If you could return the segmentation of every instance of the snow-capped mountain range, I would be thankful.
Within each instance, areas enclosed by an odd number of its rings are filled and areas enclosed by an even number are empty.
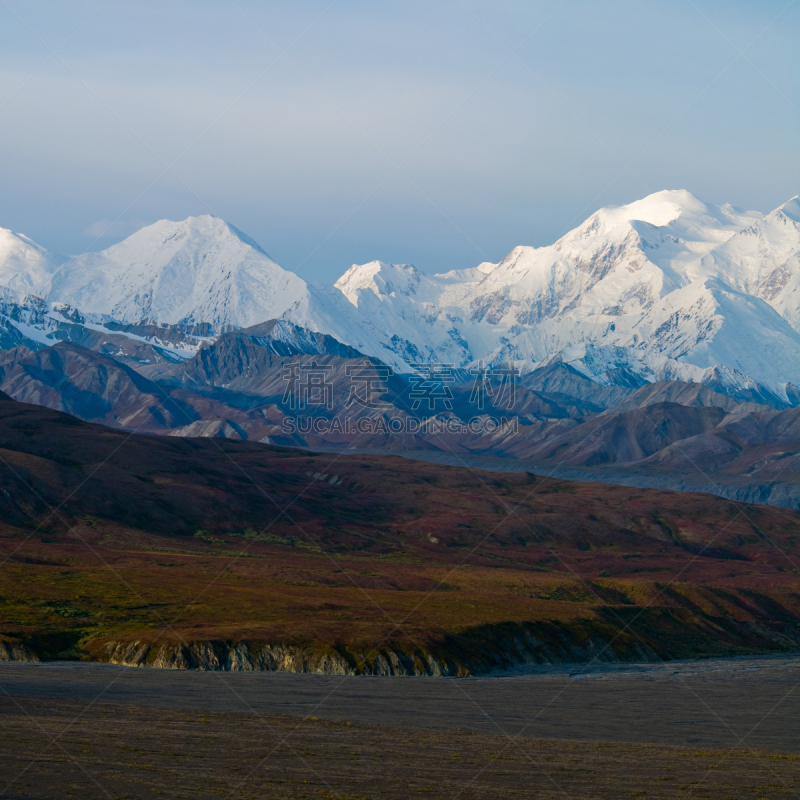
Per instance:
[[[703,203],[686,191],[663,191],[622,207],[602,208],[555,243],[545,247],[516,247],[501,261],[429,276],[412,266],[375,262],[351,267],[333,287],[308,282],[277,265],[257,243],[224,221],[209,216],[154,223],[106,250],[64,260],[23,236],[0,229],[1,323],[44,346],[54,337],[20,311],[37,304],[39,317],[93,315],[96,324],[152,322],[171,325],[206,323],[209,335],[278,318],[333,337],[404,372],[429,359],[462,367],[513,360],[525,371],[561,359],[600,383],[615,382],[623,372],[647,380],[688,380],[768,391],[790,403],[800,385],[800,204],[797,197],[767,215]]]

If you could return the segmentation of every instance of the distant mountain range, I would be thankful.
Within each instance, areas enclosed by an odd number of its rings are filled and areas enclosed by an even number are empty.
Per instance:
[[[153,342],[163,357],[187,358],[205,338],[278,318],[332,337],[402,372],[430,359],[463,367],[514,360],[525,373],[553,360],[569,363],[596,382],[615,384],[620,373],[637,375],[641,381],[676,380],[701,382],[793,404],[800,378],[800,208],[797,197],[767,215],[703,203],[685,191],[663,191],[629,205],[603,209],[547,248],[516,247],[500,262],[429,276],[412,266],[375,262],[350,268],[333,287],[308,282],[277,265],[257,243],[231,225],[210,216],[154,223],[106,250],[68,259],[52,254],[22,235],[0,230],[0,325],[3,346],[24,345],[37,348],[76,334],[63,334],[65,324],[80,324],[126,336],[128,325],[175,326],[195,339],[170,331],[171,342]]]
[[[48,406],[110,427],[187,437],[216,436],[312,448],[382,450],[454,458],[500,458],[538,470],[574,470],[570,477],[709,490],[732,497],[800,507],[800,205],[796,198],[767,215],[702,203],[687,192],[667,190],[626,206],[602,209],[550,247],[516,247],[502,262],[430,276],[411,266],[376,262],[350,268],[333,287],[311,283],[280,267],[251,238],[214,216],[157,222],[104,251],[67,259],[53,254],[21,235],[0,229],[0,389],[17,400]],[[295,369],[320,375],[331,402],[297,410],[286,380]],[[436,405],[419,402],[421,364],[438,363],[449,377]],[[518,372],[511,397],[503,393],[499,373],[511,363]],[[488,401],[476,405],[476,386],[489,367],[496,368],[487,380]],[[704,482],[688,485],[686,472],[704,476]],[[357,386],[371,395],[367,404],[354,395]],[[310,428],[297,423],[298,416],[316,420]]]

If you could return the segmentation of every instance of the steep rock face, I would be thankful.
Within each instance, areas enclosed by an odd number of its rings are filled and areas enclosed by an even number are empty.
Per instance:
[[[600,622],[573,626],[554,623],[490,626],[446,636],[442,642],[429,648],[411,647],[407,649],[385,646],[374,649],[368,647],[272,644],[257,642],[233,642],[213,641],[174,643],[150,643],[139,640],[127,642],[109,642],[95,654],[97,660],[129,666],[187,670],[285,672],[342,675],[416,676],[443,677],[485,674],[528,664],[564,664],[597,661],[607,663],[660,660],[655,651],[622,632],[612,647],[607,639],[614,635],[610,627]]]
[[[20,662],[35,663],[40,661],[39,657],[27,647],[21,643],[10,641],[0,641],[0,662]]]
[[[101,653],[100,660],[130,666],[170,669],[191,669],[221,671],[256,671],[340,675],[422,675],[443,676],[459,673],[455,665],[440,661],[429,654],[419,652],[412,656],[389,649],[377,654],[347,652],[348,658],[332,647],[297,646],[251,642],[228,643],[216,641],[175,644],[165,643],[157,644],[136,641],[125,643],[110,642]]]
[[[443,635],[441,640],[425,647],[401,648],[381,645],[376,648],[347,646],[274,644],[252,641],[149,642],[141,640],[90,643],[92,660],[138,667],[186,670],[287,672],[338,675],[459,677],[490,674],[530,665],[647,662],[696,657],[700,655],[794,651],[800,642],[800,626],[786,612],[780,620],[737,621],[701,611],[697,606],[677,595],[678,607],[653,609],[600,607],[595,618],[569,622],[548,621],[486,625]],[[635,635],[625,625],[632,616],[641,620]]]

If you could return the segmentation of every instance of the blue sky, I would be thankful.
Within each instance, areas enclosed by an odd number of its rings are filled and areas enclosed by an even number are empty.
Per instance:
[[[0,0],[0,226],[21,231],[54,250],[69,254],[105,247],[158,218],[213,212],[255,237],[278,262],[304,276],[332,282],[351,264],[376,259],[413,263],[428,272],[473,266],[483,260],[500,260],[515,244],[548,244],[602,205],[626,202],[664,188],[686,188],[703,199],[767,211],[800,192],[800,2],[593,0],[404,2],[189,0]]]

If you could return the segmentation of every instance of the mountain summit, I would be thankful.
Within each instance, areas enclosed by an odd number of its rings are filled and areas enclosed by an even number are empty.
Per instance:
[[[82,255],[68,261],[53,275],[48,294],[48,299],[107,314],[129,322],[148,320],[167,323],[206,322],[218,329],[228,326],[245,327],[281,315],[302,297],[306,282],[277,265],[258,244],[233,226],[215,217],[206,215],[175,222],[164,220],[148,226],[106,250]]]
[[[780,393],[780,384],[800,381],[800,299],[793,276],[800,275],[797,264],[800,225],[792,217],[798,206],[793,200],[768,215],[704,203],[686,191],[662,191],[628,205],[601,209],[552,245],[541,247],[516,246],[501,262],[432,276],[379,262],[351,268],[336,285],[377,330],[392,331],[401,338],[395,351],[465,366],[481,360],[494,362],[512,359],[530,369],[567,349],[589,345],[613,348],[627,368],[647,362],[650,374],[682,374],[686,381],[717,365],[744,374]]]

